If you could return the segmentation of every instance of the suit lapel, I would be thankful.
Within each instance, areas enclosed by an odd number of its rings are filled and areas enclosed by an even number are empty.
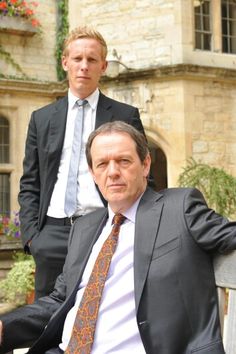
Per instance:
[[[55,104],[55,108],[50,118],[49,134],[48,143],[48,153],[47,162],[45,162],[48,177],[45,178],[45,181],[47,181],[47,186],[45,186],[46,190],[46,195],[50,198],[55,183],[60,162],[61,154],[63,146],[65,131],[67,114],[68,104],[68,99],[66,95],[65,97],[60,100]],[[45,207],[47,207],[48,203],[45,203]],[[42,211],[43,213],[47,211]]]
[[[93,213],[87,215],[81,219],[78,223],[78,231],[76,224],[73,232],[73,236],[72,245],[70,248],[75,256],[75,274],[71,276],[76,278],[71,278],[71,284],[77,284],[81,279],[83,272],[88,260],[94,244],[100,235],[105,223],[107,219],[107,209],[103,208],[98,210],[95,214]],[[70,257],[73,258],[73,256]]]
[[[135,233],[134,256],[134,275],[135,297],[136,309],[138,309],[139,304],[141,296],[147,276],[151,260],[151,258],[158,231],[163,205],[162,195],[157,193],[152,190],[148,188],[141,200],[136,214]]]
[[[96,117],[95,128],[96,129],[101,125],[107,122],[108,122],[112,121],[113,115],[111,111],[110,112],[111,104],[109,98],[108,98],[100,92],[99,97],[99,101],[98,101]]]
[[[60,100],[56,103],[54,112],[52,114],[50,121],[49,143],[49,153],[52,154],[56,152],[57,154],[60,149],[59,156],[63,146],[66,124],[67,113],[68,107],[68,97],[66,96]],[[55,156],[52,157],[55,158]]]

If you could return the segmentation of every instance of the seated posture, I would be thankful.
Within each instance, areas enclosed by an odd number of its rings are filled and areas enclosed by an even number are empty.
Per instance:
[[[28,305],[1,316],[1,339],[0,354],[21,346],[30,346],[28,353],[115,354],[188,354],[192,353],[205,354],[223,354],[224,350],[220,331],[217,297],[212,261],[212,255],[217,252],[224,253],[236,249],[236,222],[230,222],[207,207],[202,195],[198,190],[189,188],[183,189],[179,188],[167,189],[158,193],[148,187],[147,182],[151,161],[145,137],[129,124],[118,122],[107,123],[91,133],[86,146],[86,155],[91,174],[104,197],[108,202],[108,206],[80,218],[79,225],[76,220],[71,231],[68,246],[68,252],[62,274],[57,279],[54,290],[50,295],[36,300],[34,304]]]

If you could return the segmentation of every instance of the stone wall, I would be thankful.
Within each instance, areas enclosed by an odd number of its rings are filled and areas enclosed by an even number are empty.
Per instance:
[[[211,68],[206,69],[190,65],[178,65],[157,70],[142,72],[135,72],[134,77],[124,76],[117,80],[104,82],[102,87],[108,95],[125,102],[132,103],[139,108],[148,139],[162,149],[166,156],[168,169],[168,186],[172,187],[177,185],[179,175],[188,158],[192,157],[199,161],[218,167],[222,167],[228,172],[236,176],[235,149],[236,127],[236,106],[235,101],[236,87],[235,83],[236,71],[231,71],[228,78],[223,70]]]

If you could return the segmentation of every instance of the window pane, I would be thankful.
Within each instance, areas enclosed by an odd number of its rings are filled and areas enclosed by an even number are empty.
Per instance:
[[[210,18],[207,16],[208,17],[204,16],[203,19],[203,29],[206,31],[210,31]]]
[[[204,1],[203,5],[202,6],[202,10],[204,14],[209,14],[210,12],[210,5],[208,1]]]
[[[207,34],[205,34],[204,37],[204,49],[206,50],[210,50],[211,48],[211,35]]]
[[[201,30],[201,17],[199,15],[195,14],[195,30]]]
[[[227,21],[226,20],[222,20],[222,33],[223,35],[227,35],[228,34],[227,27]]]
[[[236,40],[234,37],[231,42],[231,52],[232,54],[236,54]]]
[[[195,48],[200,49],[201,49],[201,34],[197,32],[195,34]]]
[[[207,50],[211,50],[211,39],[212,35],[211,30],[211,19],[210,6],[210,2],[209,0],[205,0],[200,6],[194,7],[195,19],[195,47],[196,49]]]
[[[235,53],[236,51],[236,2],[232,0],[221,0],[222,25],[222,51],[225,53]]]
[[[6,215],[10,215],[10,174],[4,173],[0,173],[0,213]]]
[[[7,119],[1,116],[0,117],[0,163],[9,163],[9,123]]]

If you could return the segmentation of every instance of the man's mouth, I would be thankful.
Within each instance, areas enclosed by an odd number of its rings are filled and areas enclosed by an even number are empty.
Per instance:
[[[77,79],[82,79],[86,80],[91,79],[89,77],[85,76],[77,76]]]
[[[110,189],[120,189],[124,187],[124,184],[119,183],[121,184],[115,183],[117,184],[111,184],[107,187]]]

